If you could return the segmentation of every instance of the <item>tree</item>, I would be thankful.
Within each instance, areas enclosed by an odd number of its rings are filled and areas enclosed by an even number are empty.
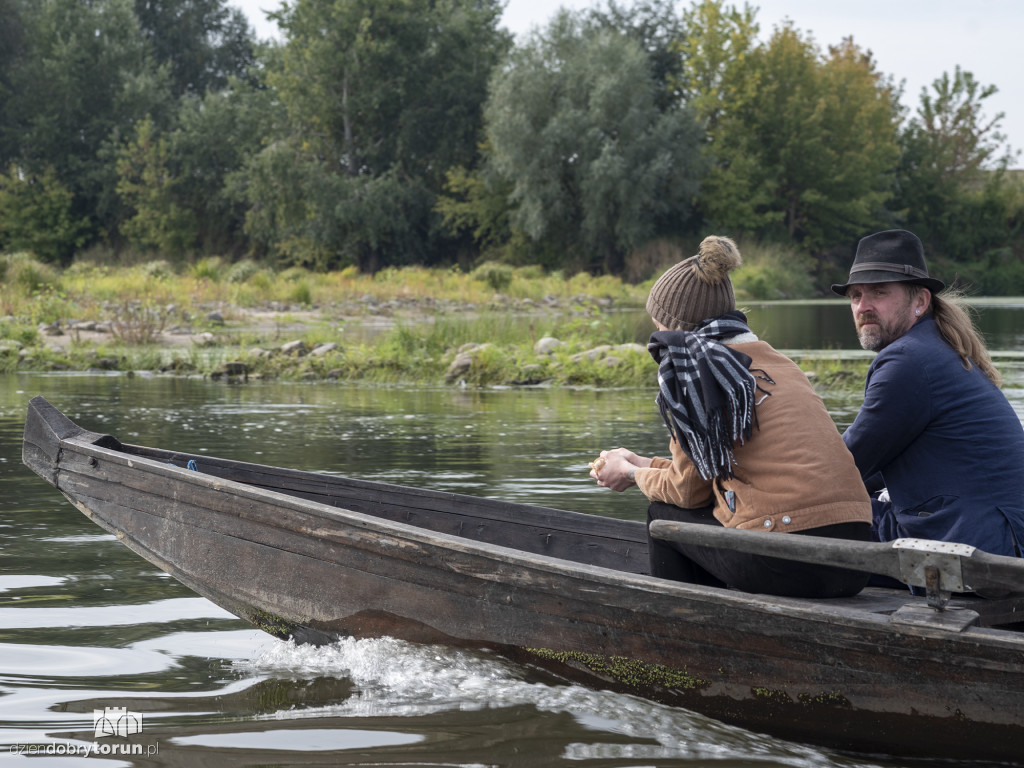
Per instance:
[[[755,95],[759,81],[759,72],[748,64],[751,54],[757,46],[758,25],[753,11],[748,5],[741,11],[732,6],[725,6],[723,0],[705,0],[697,3],[684,14],[684,33],[677,38],[673,47],[681,66],[674,86],[681,100],[695,109],[706,130],[711,148],[717,140],[720,120],[729,107],[748,102]]]
[[[179,254],[192,246],[195,235],[193,217],[179,205],[176,196],[176,180],[168,171],[168,144],[166,139],[155,133],[152,120],[147,117],[136,126],[136,138],[122,149],[117,165],[118,177],[117,192],[132,215],[121,224],[121,231],[131,242],[143,248]]]
[[[656,236],[677,231],[687,224],[700,173],[699,127],[688,109],[660,110],[648,57],[635,40],[626,35],[582,24],[576,17],[562,11],[543,33],[536,33],[526,45],[514,51],[507,65],[495,74],[485,114],[494,170],[511,184],[512,225],[549,253],[558,253],[572,266],[621,272],[626,253]]]
[[[686,33],[678,39],[675,47],[682,66],[676,88],[681,100],[692,107],[705,131],[702,152],[710,170],[703,180],[697,204],[701,216],[716,229],[735,232],[762,232],[780,217],[768,210],[774,198],[774,190],[764,177],[757,155],[748,151],[739,115],[755,98],[762,73],[752,62],[759,30],[754,12],[747,6],[741,11],[718,0],[702,0],[684,14]]]
[[[4,117],[9,151],[26,174],[36,177],[52,166],[57,179],[73,194],[72,218],[88,217],[93,232],[116,228],[116,173],[109,148],[132,130],[133,123],[147,114],[165,115],[172,104],[165,74],[152,66],[146,56],[146,46],[129,0],[96,0],[86,3],[75,0],[37,0],[24,5],[20,16],[24,29],[24,52],[10,76],[11,92]]]
[[[920,102],[916,117],[908,123],[906,139],[923,145],[918,162],[920,168],[936,175],[946,182],[963,186],[977,181],[985,168],[1006,169],[1015,156],[1004,144],[1006,138],[998,128],[1005,115],[1001,112],[988,119],[984,114],[984,102],[999,90],[993,85],[982,86],[970,72],[965,72],[957,65],[952,79],[947,72],[933,82],[931,94],[926,87],[920,92]]]
[[[222,0],[0,0],[0,168],[17,167],[17,179],[54,179],[71,197],[70,217],[76,222],[87,219],[89,235],[118,245],[120,235],[128,233],[137,244],[180,251],[196,244],[229,250],[240,232],[245,211],[230,186],[235,174],[260,147],[274,110],[270,91],[255,80],[253,41],[243,14]],[[65,260],[72,254],[65,248],[56,249]]]
[[[489,74],[506,49],[510,39],[496,28],[501,7],[497,0],[299,0],[275,15],[289,39],[268,76],[288,114],[287,134],[254,160],[251,174],[249,231],[272,251],[293,260],[324,267],[355,263],[368,271],[389,263],[440,260],[447,252],[433,208],[449,167],[473,165],[481,129],[480,105],[484,102]],[[285,174],[291,184],[276,183],[270,170],[286,164],[303,170]]]
[[[922,88],[918,110],[901,135],[901,157],[898,174],[899,194],[892,207],[905,216],[907,226],[920,235],[931,251],[957,260],[978,262],[986,252],[1008,246],[1014,234],[1014,227],[1010,226],[1013,191],[1007,183],[1006,170],[1017,154],[1004,144],[1005,137],[999,130],[1003,112],[987,118],[984,111],[985,101],[997,92],[995,86],[982,86],[971,73],[957,67],[952,77],[945,73],[933,82],[931,89]]]
[[[444,195],[439,196],[436,210],[442,215],[444,224],[453,235],[468,233],[472,241],[484,251],[507,248],[516,239],[513,248],[518,252],[521,239],[511,227],[509,219],[511,212],[508,200],[512,186],[494,173],[487,173],[485,168],[472,173],[462,166],[449,169]],[[515,261],[517,254],[505,254],[506,260]]]
[[[819,248],[847,241],[869,229],[893,192],[894,169],[899,157],[898,128],[901,112],[893,83],[879,73],[872,57],[848,38],[831,48],[820,69],[823,91],[818,109],[823,136],[819,156],[807,167],[808,173],[796,206],[804,206],[804,220],[796,222],[789,219],[792,234],[794,224],[803,229],[807,242]],[[824,173],[825,179],[815,177]]]
[[[207,91],[225,88],[231,78],[246,78],[255,61],[254,39],[245,15],[240,9],[228,7],[226,0],[134,0],[134,10],[143,35],[148,42],[155,61],[169,68],[172,94],[177,97],[184,94],[201,95]]]
[[[606,5],[596,7],[582,17],[587,25],[610,31],[621,32],[634,39],[648,56],[651,74],[656,88],[656,99],[659,109],[666,110],[678,105],[681,97],[680,86],[684,78],[684,61],[679,55],[679,41],[686,35],[687,19],[677,13],[675,0],[638,0],[628,7],[621,6],[613,0],[607,0]]]
[[[177,180],[175,190],[179,205],[191,213],[197,237],[196,245],[201,251],[220,254],[244,252],[247,246],[244,225],[247,207],[244,170],[255,155],[263,149],[264,138],[274,134],[283,118],[280,106],[271,90],[254,86],[243,80],[232,80],[227,88],[217,91],[208,91],[204,97],[186,97],[182,99],[174,127],[168,134],[168,167]]]
[[[30,174],[12,163],[4,174],[0,174],[0,250],[29,251],[41,260],[51,262],[66,260],[84,241],[88,222],[72,214],[72,194],[57,178],[53,168],[47,168],[40,174]]]
[[[835,243],[844,242],[869,228],[892,191],[891,172],[898,157],[897,130],[899,111],[891,84],[876,71],[873,60],[850,40],[830,49],[828,56],[822,58],[812,40],[803,38],[790,24],[777,28],[768,43],[751,51],[746,62],[753,84],[734,98],[721,100],[712,134],[713,168],[700,194],[703,210],[717,228],[765,237],[794,240],[819,253]]]
[[[14,114],[12,101],[17,86],[15,74],[21,61],[25,58],[27,45],[23,20],[24,0],[0,0],[0,167],[5,167],[17,157],[19,138],[22,129],[18,116]]]

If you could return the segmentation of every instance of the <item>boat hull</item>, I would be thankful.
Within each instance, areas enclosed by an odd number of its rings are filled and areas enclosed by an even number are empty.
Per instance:
[[[324,644],[342,636],[391,636],[415,642],[488,649],[590,684],[634,693],[752,729],[842,749],[890,754],[1014,761],[1024,754],[1024,640],[1018,632],[973,626],[969,608],[955,606],[943,614],[902,609],[910,595],[873,593],[831,602],[774,598],[660,580],[641,573],[646,557],[643,525],[587,516],[122,445],[112,439],[80,430],[49,405],[35,401],[26,426],[25,461],[87,516],[147,560],[200,594],[277,637]],[[190,459],[198,462],[198,473],[185,468]]]

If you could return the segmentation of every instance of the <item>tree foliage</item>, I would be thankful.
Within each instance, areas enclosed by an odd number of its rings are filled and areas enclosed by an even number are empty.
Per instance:
[[[123,183],[118,167],[126,144],[136,136],[136,126],[148,118],[152,130],[166,137],[179,117],[178,96],[201,99],[207,88],[228,89],[230,73],[248,74],[254,61],[251,35],[242,13],[227,6],[227,0],[89,0],[0,0],[0,72],[0,158],[5,164],[16,163],[21,173],[40,179],[50,172],[71,195],[71,215],[75,221],[87,220],[90,239],[103,238],[118,244],[121,223],[126,220],[118,185]],[[200,141],[213,143],[218,137],[209,135]],[[135,211],[127,213],[127,221],[139,215]],[[177,160],[167,157],[169,167]]]
[[[224,90],[209,91],[202,97],[186,97],[181,100],[174,126],[167,134],[169,170],[177,177],[176,192],[178,203],[192,215],[195,237],[194,246],[201,252],[227,254],[245,253],[247,245],[244,229],[247,208],[245,182],[245,171],[252,159],[263,147],[266,137],[274,135],[283,119],[282,111],[271,90],[233,78]]]
[[[72,211],[72,194],[58,179],[53,168],[48,167],[38,174],[28,173],[13,163],[0,177],[0,250],[29,251],[42,261],[64,261],[84,242],[88,222],[84,219],[76,217]]]
[[[679,42],[687,33],[687,18],[677,12],[677,3],[672,0],[638,0],[628,7],[611,0],[606,5],[595,7],[580,18],[585,24],[609,31],[620,32],[634,39],[648,56],[650,71],[656,90],[655,98],[659,108],[665,110],[689,101],[680,92],[680,85],[686,76],[684,59],[678,55]]]
[[[242,10],[228,6],[223,0],[134,0],[134,13],[156,64],[165,66],[169,72],[172,92],[176,98],[185,94],[202,95],[209,90],[224,89],[231,78],[246,78],[255,62],[255,45],[250,27]]]
[[[547,28],[513,53],[507,65],[495,76],[485,113],[493,167],[511,186],[512,224],[546,251],[559,253],[577,266],[620,271],[629,250],[667,231],[677,231],[687,223],[700,178],[699,130],[691,110],[683,108],[660,111],[649,59],[638,43],[627,35],[580,24],[573,16],[562,12]]]
[[[1004,144],[1005,138],[998,129],[1004,114],[985,115],[985,101],[997,92],[994,86],[982,86],[971,74],[957,67],[952,76],[945,73],[921,91],[919,105],[902,136],[902,156],[898,171],[900,193],[894,205],[905,217],[907,224],[925,240],[931,251],[953,259],[978,262],[989,258],[988,252],[1007,247],[1023,223],[1019,203],[1013,204],[1019,193],[1007,180],[1006,169],[1015,156]]]
[[[508,200],[512,186],[495,174],[487,172],[486,168],[473,172],[460,165],[449,170],[445,186],[445,193],[439,196],[436,209],[442,216],[443,224],[454,235],[469,233],[473,242],[477,243],[485,251],[503,249],[514,251],[505,256],[514,262],[523,245],[510,223],[510,211]]]
[[[563,13],[517,45],[499,25],[503,0],[290,0],[273,13],[284,40],[256,45],[243,15],[226,0],[0,0],[0,247],[33,250],[40,258],[67,262],[82,247],[150,249],[164,254],[245,256],[324,269],[354,264],[366,271],[403,263],[472,265],[489,260],[644,277],[683,242],[711,231],[781,244],[800,274],[839,258],[866,232],[902,225],[920,234],[943,272],[965,274],[985,290],[1024,290],[1024,186],[999,127],[1003,116],[984,109],[995,89],[957,67],[924,90],[908,122],[901,94],[852,39],[824,49],[788,22],[763,39],[754,8],[721,0],[607,0],[584,11]]]
[[[674,42],[673,48],[680,63],[678,75],[672,84],[680,99],[695,109],[708,134],[708,140],[712,145],[721,138],[719,127],[722,117],[733,106],[749,102],[755,94],[759,83],[759,73],[749,65],[749,58],[757,46],[758,27],[753,10],[747,6],[739,10],[718,0],[701,0],[684,13],[684,32]]]
[[[125,130],[147,113],[157,114],[167,107],[166,75],[147,60],[145,43],[129,0],[103,0],[91,4],[73,0],[40,0],[24,5],[21,12],[26,55],[19,59],[11,75],[12,89],[5,128],[17,133],[7,141],[21,166],[34,175],[51,166],[59,180],[72,192],[74,216],[88,216],[95,229],[108,223],[116,175],[113,165],[105,160],[101,151],[120,130]]]
[[[702,192],[702,203],[709,219],[725,229],[771,238],[796,240],[812,251],[852,238],[871,226],[892,190],[891,174],[898,157],[898,108],[891,88],[876,70],[872,59],[848,39],[822,57],[814,43],[787,24],[777,29],[768,42],[743,57],[751,85],[727,99],[725,108],[719,110],[715,98],[707,103],[716,123],[711,132],[714,167]]]
[[[20,116],[16,114],[13,100],[18,86],[16,73],[22,67],[27,56],[27,48],[26,33],[22,17],[26,0],[0,0],[0,166],[5,166],[18,156],[18,138],[20,131]]]
[[[1004,143],[1006,138],[998,129],[1004,113],[989,117],[984,114],[984,102],[998,91],[994,85],[982,86],[970,72],[966,72],[957,66],[952,77],[946,72],[933,82],[931,89],[922,88],[916,116],[910,121],[906,133],[906,141],[921,145],[917,153],[917,164],[921,171],[933,174],[945,182],[962,186],[977,182],[984,168],[1005,168],[1014,157]]]
[[[152,120],[147,117],[136,126],[136,138],[123,148],[117,164],[119,179],[116,189],[132,215],[121,224],[121,231],[130,241],[144,249],[163,251],[178,255],[191,246],[194,238],[194,222],[188,211],[179,206],[176,193],[177,179],[168,171],[168,141],[155,133]]]
[[[496,0],[338,0],[299,0],[276,17],[289,38],[268,78],[288,112],[287,134],[254,161],[249,231],[273,251],[294,260],[323,267],[355,263],[370,270],[380,264],[436,260],[445,248],[433,209],[449,167],[473,165],[481,126],[480,112],[490,73],[510,42],[497,26],[500,7]],[[275,181],[272,170],[283,163],[303,169]],[[274,198],[281,194],[300,197],[301,205]]]

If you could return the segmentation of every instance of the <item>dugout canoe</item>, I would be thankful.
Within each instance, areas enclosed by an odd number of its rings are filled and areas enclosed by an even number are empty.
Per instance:
[[[126,444],[80,427],[38,396],[28,405],[22,460],[92,520],[148,561],[201,595],[270,634],[299,642],[328,643],[342,636],[391,636],[414,642],[493,650],[519,662],[537,665],[590,685],[633,693],[772,735],[856,752],[1018,762],[1024,753],[1024,600],[1011,595],[991,600],[949,592],[977,588],[1024,592],[1024,562],[929,542],[892,547],[657,522],[651,534],[663,538],[683,537],[712,546],[761,549],[793,559],[823,558],[928,586],[929,598],[912,596],[907,590],[869,588],[854,598],[815,600],[773,597],[667,581],[647,575],[647,533],[642,523]],[[809,541],[821,552],[776,549]]]

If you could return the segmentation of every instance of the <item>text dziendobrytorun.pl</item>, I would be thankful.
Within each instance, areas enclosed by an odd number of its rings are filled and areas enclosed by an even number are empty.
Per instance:
[[[101,755],[108,756],[123,755],[154,756],[159,754],[159,744],[119,743],[60,743],[38,744],[13,744],[9,746],[9,753],[26,756],[78,756]]]

